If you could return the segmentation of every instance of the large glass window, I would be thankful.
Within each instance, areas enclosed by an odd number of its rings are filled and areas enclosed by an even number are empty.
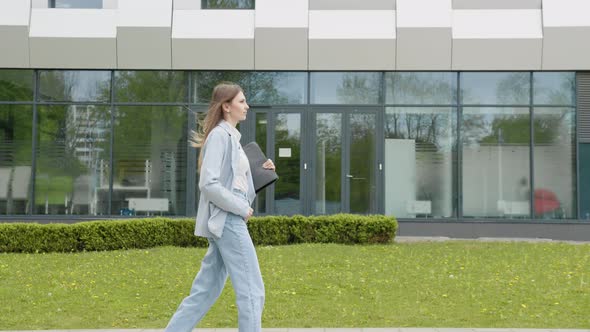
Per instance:
[[[530,216],[530,123],[529,108],[493,107],[480,108],[472,107],[464,107],[461,124],[462,156],[462,163],[463,179],[462,183],[463,217],[482,217],[521,218]]]
[[[33,101],[33,84],[34,78],[32,70],[0,70],[0,101]]]
[[[114,171],[112,205],[112,213],[130,212],[139,215],[151,214],[176,215],[184,215],[186,210],[187,133],[188,117],[186,109],[182,107],[129,106],[119,106],[115,115],[114,134]]]
[[[456,104],[456,95],[457,77],[456,73],[445,72],[441,73],[434,72],[429,73],[401,72],[385,73],[386,95],[385,104],[393,104],[426,105],[430,104],[447,105]]]
[[[526,72],[492,72],[486,73],[469,72],[460,74],[461,98],[461,104],[494,105],[526,105],[530,104],[530,73]]]
[[[204,71],[202,72],[195,72],[192,77],[192,81],[191,102],[193,103],[208,104],[211,99],[213,88],[220,83],[226,81],[239,84],[245,92],[247,99],[250,99],[250,84],[249,86],[250,73],[237,71],[222,71],[208,72]]]
[[[36,168],[35,201],[34,214],[80,214],[87,215],[108,214],[108,188],[110,152],[110,115],[107,108],[103,106],[85,105],[71,105],[67,106],[43,106],[38,109],[38,139]]]
[[[111,73],[108,71],[65,71],[53,70],[51,71],[40,71],[39,75],[40,79],[39,94],[40,101],[49,101],[64,102],[68,101],[79,102],[110,102],[110,91]]]
[[[533,88],[534,94],[533,103],[536,105],[575,105],[575,73],[571,72],[545,72],[541,73],[537,72],[533,74]]]
[[[368,73],[356,72],[319,72],[315,73],[311,73],[311,98],[310,102],[313,104],[378,104],[380,101],[381,79],[381,74],[373,72]]]
[[[303,104],[307,103],[307,73],[291,72],[255,72],[250,75],[249,100],[249,104],[272,104],[276,105],[297,104]]]
[[[171,71],[119,71],[115,73],[115,102],[142,102],[173,103],[187,102],[187,81],[185,72]]]
[[[542,218],[555,219],[576,217],[576,187],[575,183],[576,175],[575,123],[575,110],[571,108],[549,108],[535,107],[534,112],[534,208],[535,218]]]
[[[49,5],[50,8],[76,8],[93,9],[91,8],[99,9],[103,8],[103,0],[50,0]]]
[[[455,216],[455,193],[454,184],[456,180],[454,169],[455,153],[456,121],[456,108],[446,107],[387,107],[385,118],[385,214],[403,218],[425,217],[444,218]]]
[[[255,9],[255,0],[201,0],[201,5],[202,9]]]
[[[0,105],[0,214],[26,214],[31,203],[32,186],[32,135],[33,113],[31,106],[17,105]]]

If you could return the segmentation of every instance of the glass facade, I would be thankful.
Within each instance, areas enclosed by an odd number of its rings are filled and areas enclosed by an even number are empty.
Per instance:
[[[103,8],[103,0],[49,0],[49,8],[71,8],[92,9],[99,9]]]
[[[201,0],[201,8],[204,9],[254,9],[255,4],[255,0]]]
[[[195,215],[198,197],[196,163],[198,151],[188,146],[188,133],[197,127],[196,119],[204,118],[214,85],[222,81],[235,81],[243,87],[251,107],[247,121],[241,124],[242,142],[256,141],[276,165],[280,180],[259,193],[254,205],[257,214],[282,214],[383,213],[403,219],[478,220],[540,220],[589,219],[586,187],[581,186],[588,157],[588,147],[576,141],[575,72],[309,72],[32,70],[0,70],[0,215]]]

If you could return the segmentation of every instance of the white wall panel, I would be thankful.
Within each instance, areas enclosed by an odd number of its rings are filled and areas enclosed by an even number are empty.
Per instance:
[[[397,40],[396,69],[401,70],[412,70],[416,69],[433,70],[451,70],[452,18],[451,0],[397,0]]]
[[[171,28],[172,0],[119,0],[117,32],[117,56],[118,68],[125,69],[171,69]]]
[[[0,13],[0,67],[15,68],[27,68],[30,66],[29,59],[29,39],[28,41],[30,12],[31,4],[29,0],[3,0],[0,3],[1,8]]]
[[[116,10],[102,9],[91,10],[85,9],[33,9],[31,14],[30,37],[30,60],[32,68],[71,68],[90,69],[95,68],[99,69],[116,67],[116,33],[117,15]]]
[[[452,34],[453,38],[452,53],[452,69],[459,70],[541,70],[542,37],[541,18],[541,10],[454,10],[453,15],[453,23]]]
[[[177,69],[237,69],[250,70],[254,69],[254,10],[174,10],[173,15],[172,44],[172,68]]]
[[[586,70],[590,69],[590,1],[586,0],[543,0],[543,26],[544,34],[543,57],[543,69],[548,70],[576,69],[581,70]]]

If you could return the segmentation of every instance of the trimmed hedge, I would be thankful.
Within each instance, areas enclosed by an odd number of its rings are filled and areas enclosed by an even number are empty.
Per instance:
[[[108,220],[64,224],[10,223],[0,224],[0,252],[63,252],[96,251],[154,247],[168,245],[186,247],[207,246],[207,239],[194,235],[195,220],[186,218],[179,219],[163,218],[144,218],[140,219]],[[300,243],[333,243],[354,244],[387,243],[393,240],[398,226],[397,221],[392,217],[377,215],[366,216],[345,214],[326,216],[276,216],[254,217],[247,224],[254,243],[261,245],[282,245]]]

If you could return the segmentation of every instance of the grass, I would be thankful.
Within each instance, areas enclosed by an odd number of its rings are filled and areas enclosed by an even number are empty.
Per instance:
[[[507,327],[530,328],[590,328],[590,245],[576,245],[560,243],[490,243],[457,241],[441,243],[416,243],[362,246],[315,244],[257,248],[267,294],[263,327]],[[160,247],[155,249],[63,254],[0,254],[0,329],[111,328],[163,328],[189,289],[206,249],[192,248]],[[237,315],[234,294],[228,282],[222,295],[199,326],[204,327],[237,327]]]

